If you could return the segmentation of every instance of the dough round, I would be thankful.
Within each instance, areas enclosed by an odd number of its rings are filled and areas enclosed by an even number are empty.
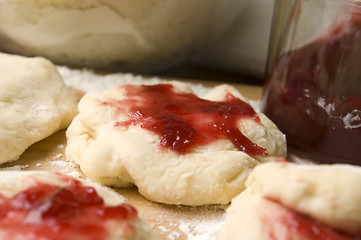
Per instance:
[[[255,191],[259,192],[263,195],[279,201],[286,206],[291,208],[301,213],[308,215],[336,228],[351,232],[361,231],[361,193],[360,189],[361,177],[361,168],[355,166],[339,164],[331,165],[299,165],[288,163],[273,163],[266,166],[260,166],[250,177],[247,184]]]
[[[327,226],[325,232],[331,231],[331,226],[335,231],[329,234],[338,234],[337,231],[352,235],[361,233],[361,194],[359,190],[361,181],[361,167],[342,165],[299,165],[288,163],[273,162],[261,165],[255,168],[247,181],[247,189],[233,200],[227,212],[226,222],[222,240],[239,239],[251,240],[276,239],[306,239],[303,231],[295,232],[289,225],[295,215],[300,215],[304,218],[316,220],[317,224]],[[314,234],[323,234],[322,229],[318,231],[314,230]],[[276,238],[270,238],[271,234]]]
[[[68,128],[67,133],[68,144],[66,150],[67,157],[79,164],[81,169],[89,179],[108,185],[121,186],[136,185],[140,193],[147,198],[154,201],[171,204],[197,205],[212,204],[227,204],[235,196],[244,190],[246,179],[253,168],[264,161],[271,161],[286,154],[286,145],[284,136],[271,121],[263,115],[259,114],[262,124],[255,123],[252,119],[239,122],[239,128],[243,134],[253,142],[268,150],[268,157],[261,156],[252,157],[234,147],[230,140],[223,139],[212,142],[206,145],[200,146],[185,154],[180,154],[174,151],[167,149],[160,150],[160,136],[137,125],[131,125],[119,128],[114,126],[115,122],[125,121],[130,118],[114,110],[114,108],[100,103],[108,101],[120,101],[126,97],[121,85],[101,92],[95,92],[86,94],[79,103],[79,113]],[[223,85],[215,88],[206,95],[207,99],[223,100],[228,93],[232,93],[236,97],[243,97],[236,89],[226,85]],[[174,89],[180,92],[191,92],[186,86],[178,82],[173,82]]]
[[[42,58],[27,58],[19,56],[0,53],[0,111],[2,115],[0,122],[0,163],[16,160],[30,145],[45,138],[55,132],[68,126],[77,112],[76,108],[78,99],[72,90],[66,87],[53,64],[47,60]]]
[[[260,215],[264,213],[268,214],[265,216],[271,216],[274,220],[278,218],[281,214],[279,210],[266,200],[260,195],[253,194],[247,189],[232,200],[231,206],[227,209],[226,214],[226,221],[220,234],[220,240],[232,240],[236,239],[249,240],[271,240],[268,235],[268,233],[264,227],[265,223],[261,219]],[[273,238],[278,240],[285,239],[283,238]],[[281,232],[282,232],[282,229],[277,229]]]
[[[38,238],[55,239],[60,233],[62,237],[70,240],[93,239],[126,240],[137,240],[154,239],[154,236],[150,228],[138,215],[136,210],[130,205],[125,203],[123,197],[111,190],[98,184],[87,181],[72,178],[62,174],[43,171],[0,171],[0,208],[3,214],[8,210],[8,215],[2,215],[0,222],[0,239],[35,239],[32,237],[28,237],[34,235]],[[108,210],[119,213],[118,209],[123,212],[121,216],[107,218],[100,214],[103,208],[104,214]],[[98,199],[102,198],[105,204],[89,203],[90,201],[99,202],[92,199]],[[83,190],[79,190],[79,186],[84,188],[87,195],[81,195]],[[80,208],[76,211],[70,209],[80,204]],[[106,234],[98,235],[103,229]],[[89,202],[79,203],[86,199]],[[90,210],[97,207],[96,211]],[[88,203],[91,207],[85,207]],[[93,233],[89,233],[91,227]],[[15,230],[20,228],[24,230]],[[95,192],[91,191],[93,188]]]

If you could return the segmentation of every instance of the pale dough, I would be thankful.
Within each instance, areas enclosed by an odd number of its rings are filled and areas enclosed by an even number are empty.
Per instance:
[[[282,221],[277,221],[277,219],[284,219],[285,211],[284,209],[268,199],[271,199],[296,212],[307,216],[335,229],[352,235],[361,233],[361,194],[360,190],[361,178],[361,167],[340,164],[330,165],[297,165],[292,163],[280,162],[273,162],[257,166],[247,180],[247,189],[238,196],[233,199],[231,205],[227,211],[226,223],[221,240],[242,239],[246,240],[289,239],[289,234],[287,226],[282,225]],[[293,235],[292,239],[303,239],[302,236]],[[270,238],[270,233],[274,234],[278,234],[276,238]]]
[[[150,200],[170,204],[198,205],[211,204],[228,204],[232,198],[244,190],[246,179],[254,167],[261,163],[286,155],[286,146],[285,137],[269,119],[262,114],[258,114],[263,124],[258,124],[250,120],[239,122],[239,128],[251,141],[268,150],[269,156],[253,158],[236,149],[230,141],[223,139],[204,146],[198,147],[188,154],[182,155],[170,150],[159,151],[159,136],[138,126],[131,125],[123,128],[115,128],[113,123],[126,120],[126,116],[117,114],[112,107],[107,107],[98,103],[112,99],[119,100],[124,99],[124,94],[119,87],[114,87],[104,91],[88,93],[81,100],[78,107],[79,113],[67,130],[67,142],[66,154],[69,159],[79,164],[81,169],[87,177],[94,181],[108,185],[124,187],[133,184],[137,186],[140,193]],[[222,85],[215,88],[204,97],[211,100],[222,100],[229,93],[242,98],[241,94],[234,88],[227,85]],[[180,82],[172,82],[178,91],[188,92],[192,91]]]
[[[226,214],[226,221],[224,225],[219,234],[221,240],[274,240],[269,237],[268,233],[265,227],[265,223],[261,219],[262,214],[268,214],[265,216],[271,216],[274,222],[282,213],[277,209],[276,209],[265,199],[261,195],[249,193],[249,189],[247,189],[232,200],[231,206],[227,209]],[[278,226],[279,228],[276,230],[280,233],[284,232],[283,231],[282,226]],[[284,238],[277,236],[279,238],[273,238],[279,240],[285,240],[288,238]],[[291,238],[295,240],[298,238]]]
[[[56,173],[45,171],[0,171],[0,195],[8,198],[25,190],[29,187],[33,186],[34,183],[39,182],[66,188],[69,186],[71,177]],[[138,215],[134,219],[127,221],[126,226],[136,229],[133,234],[124,234],[122,229],[125,225],[123,219],[118,222],[110,222],[106,227],[110,234],[106,240],[151,240],[156,238],[151,229]],[[99,196],[103,199],[106,206],[118,206],[123,203],[125,203],[125,199],[120,195],[108,188],[92,182],[79,179],[75,179],[79,181],[85,186],[93,187]],[[4,235],[6,236],[6,229],[2,229],[0,225],[0,237]],[[1,206],[1,200],[0,202],[0,208]]]
[[[54,65],[48,60],[41,58],[27,58],[19,56],[0,53],[0,110],[1,114],[0,127],[0,163],[16,160],[29,146],[36,142],[45,138],[55,132],[68,126],[77,112],[76,108],[78,99],[73,91],[65,86],[61,77],[58,73]]]

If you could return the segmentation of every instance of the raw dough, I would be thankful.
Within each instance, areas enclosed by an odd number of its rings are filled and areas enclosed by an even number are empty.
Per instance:
[[[21,197],[22,191],[35,186],[39,183],[48,184],[52,186],[59,186],[63,189],[71,190],[73,194],[77,194],[70,188],[76,186],[76,182],[79,181],[81,185],[88,187],[94,188],[96,192],[104,201],[105,206],[110,207],[116,207],[125,203],[124,198],[115,192],[98,184],[78,179],[75,179],[65,175],[44,171],[0,171],[0,197],[11,198],[17,195],[16,199],[24,202],[27,197]],[[135,240],[156,239],[150,228],[136,213],[135,218],[124,219],[119,217],[115,220],[104,220],[99,217],[99,221],[105,222],[104,226],[109,233],[106,239],[113,240]],[[51,202],[54,196],[60,191],[55,189],[55,192],[42,201],[39,201],[35,204],[40,204],[38,210],[35,206],[28,214],[25,221],[31,222],[28,226],[25,238],[24,235],[20,235],[15,234],[5,227],[6,224],[0,226],[0,239],[25,239],[34,239],[31,234],[33,229],[31,223],[33,218],[37,218],[46,219],[47,217],[42,217],[43,211],[47,211],[48,204],[64,204],[60,201]],[[67,226],[63,232],[55,232],[53,238],[57,235],[65,232],[69,232],[73,233],[71,227]],[[60,207],[64,210],[72,204],[68,201],[66,206],[49,205],[53,208]],[[67,234],[68,239],[83,239],[79,235],[72,237]],[[76,212],[72,218],[83,219],[77,214]],[[125,209],[131,209],[130,205],[125,205]],[[3,201],[0,201],[0,210],[2,207]],[[58,216],[55,209],[55,213],[52,217]],[[43,229],[48,229],[45,224]],[[63,221],[66,215],[62,215]],[[45,220],[48,224],[50,220]],[[80,229],[76,227],[75,231]],[[50,189],[45,187],[42,189]],[[3,216],[1,219],[5,221]],[[33,226],[37,226],[38,222]],[[23,232],[19,230],[19,234]],[[81,226],[80,221],[78,226]]]
[[[225,228],[221,240],[241,239],[248,240],[287,239],[292,235],[292,239],[304,239],[301,234],[292,233],[285,224],[291,221],[285,221],[289,215],[286,209],[290,209],[294,212],[307,216],[325,225],[330,226],[337,230],[351,235],[361,233],[361,194],[360,190],[361,176],[361,167],[340,164],[332,165],[299,165],[283,162],[273,162],[261,165],[255,168],[247,181],[247,189],[234,199],[227,213]],[[275,238],[269,238],[276,233]]]
[[[72,90],[66,87],[53,64],[47,60],[42,58],[27,58],[19,56],[0,53],[0,110],[1,114],[0,127],[0,163],[16,160],[29,146],[36,142],[45,138],[55,132],[68,126],[72,119],[77,113],[76,107],[78,99]]]
[[[212,204],[226,204],[244,189],[245,180],[254,167],[263,162],[271,161],[278,157],[286,155],[286,148],[285,137],[269,119],[262,114],[258,114],[263,124],[256,123],[252,120],[245,120],[239,123],[239,127],[245,136],[258,145],[267,149],[269,154],[267,157],[258,156],[254,158],[236,149],[230,141],[224,139],[213,142],[207,145],[198,147],[189,153],[183,155],[171,150],[159,150],[160,137],[154,133],[134,125],[122,128],[115,128],[114,123],[127,120],[127,116],[116,113],[112,107],[101,105],[103,101],[124,99],[121,85],[101,92],[95,92],[86,94],[79,103],[79,113],[67,130],[67,142],[66,154],[68,158],[79,164],[81,169],[91,180],[108,185],[124,187],[135,183],[140,193],[148,199],[159,202],[171,204],[197,205]],[[223,100],[228,92],[237,97],[243,98],[236,89],[227,85],[222,85],[215,88],[204,97],[211,100]],[[179,82],[172,82],[177,91],[184,92],[192,91]]]

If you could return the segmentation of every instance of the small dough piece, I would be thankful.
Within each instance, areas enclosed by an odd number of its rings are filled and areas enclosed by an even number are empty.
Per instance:
[[[251,186],[255,191],[259,192],[263,195],[276,200],[298,212],[302,213],[317,219],[331,226],[353,233],[358,230],[361,234],[361,193],[360,189],[361,179],[361,167],[343,164],[327,165],[299,165],[288,163],[273,163],[266,166],[261,166],[249,177],[247,185]]]
[[[63,239],[76,240],[138,240],[155,239],[155,236],[148,225],[139,217],[135,208],[124,202],[124,198],[115,192],[103,186],[57,173],[42,171],[0,171],[0,208],[3,215],[0,219],[0,238],[12,240],[19,239],[58,239],[55,237],[61,235]]]
[[[321,239],[321,234],[330,234],[331,236],[349,234],[351,238],[329,238],[333,239],[353,239],[352,236],[361,234],[361,194],[360,190],[361,176],[361,167],[340,164],[330,165],[299,165],[283,162],[272,162],[263,164],[255,168],[247,181],[247,189],[232,200],[232,204],[227,210],[226,224],[222,236],[222,240],[240,239],[249,240],[288,239]],[[302,229],[307,229],[307,225],[302,226],[296,223],[294,216],[302,216],[301,219],[309,219],[318,226],[308,229],[313,229],[311,235],[307,235]],[[296,230],[291,227],[299,226]]]
[[[115,123],[129,120],[129,116],[103,102],[118,102],[128,98],[125,94],[124,86],[117,86],[104,91],[88,93],[81,100],[79,104],[79,114],[74,119],[67,131],[67,143],[66,154],[69,159],[79,164],[81,169],[91,180],[108,185],[123,187],[133,184],[137,186],[140,193],[150,200],[170,204],[179,204],[195,206],[209,204],[228,204],[232,198],[244,190],[247,177],[254,167],[261,163],[286,155],[286,146],[285,137],[269,119],[262,114],[258,114],[262,123],[257,123],[252,120],[246,119],[238,121],[238,127],[245,136],[253,142],[268,150],[268,156],[257,156],[253,157],[239,150],[227,139],[220,139],[193,149],[184,155],[170,149],[160,149],[160,137],[156,134],[137,125],[131,124],[125,127],[115,127]],[[244,98],[236,89],[227,85],[222,85],[215,88],[204,97],[210,100],[224,100],[227,94],[231,93],[236,97]],[[179,82],[172,82],[175,91],[182,93],[191,93],[191,89]],[[204,121],[203,116],[198,119]]]
[[[285,240],[288,238],[280,238],[279,236],[272,238],[269,237],[269,233],[267,230],[266,222],[262,221],[270,215],[273,221],[283,214],[281,212],[259,194],[252,194],[249,189],[247,189],[232,200],[230,207],[226,210],[226,221],[219,235],[221,240],[239,240]],[[277,232],[282,233],[283,226],[278,225]]]
[[[44,58],[27,58],[25,57],[0,53],[0,110],[1,114],[0,127],[0,163],[3,163],[15,160],[32,144],[45,138],[55,132],[68,126],[77,112],[76,107],[79,99],[71,89],[66,87],[61,77],[52,63]]]

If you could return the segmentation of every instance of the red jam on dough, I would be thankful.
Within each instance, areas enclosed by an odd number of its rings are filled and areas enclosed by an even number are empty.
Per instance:
[[[250,105],[230,94],[227,95],[225,101],[211,101],[199,98],[194,94],[175,91],[173,85],[169,84],[149,85],[125,85],[120,88],[125,89],[126,99],[117,101],[113,100],[102,103],[105,105],[110,105],[116,108],[118,113],[125,114],[131,119],[125,122],[117,122],[114,126],[121,126],[138,125],[161,136],[161,140],[160,145],[173,150],[181,154],[185,154],[191,150],[198,146],[205,145],[213,141],[223,138],[229,139],[233,143],[235,147],[251,156],[262,155],[267,155],[267,150],[258,146],[243,135],[237,127],[238,121],[243,118],[251,119],[260,124],[260,120],[256,113]]]
[[[359,240],[361,236],[352,236],[339,232],[334,229],[311,218],[293,211],[277,202],[272,200],[266,199],[267,204],[266,204],[260,209],[262,226],[266,232],[269,240]]]
[[[64,176],[64,180],[69,184],[65,187],[61,187],[35,181],[30,187],[10,198],[5,197],[0,195],[0,238],[10,240],[22,239],[27,240],[106,240],[109,234],[106,225],[108,223],[114,223],[116,227],[122,229],[125,234],[134,234],[135,229],[128,221],[134,219],[137,215],[137,210],[128,204],[124,204],[109,207],[105,206],[103,199],[97,194],[94,188],[84,186],[78,181]]]

